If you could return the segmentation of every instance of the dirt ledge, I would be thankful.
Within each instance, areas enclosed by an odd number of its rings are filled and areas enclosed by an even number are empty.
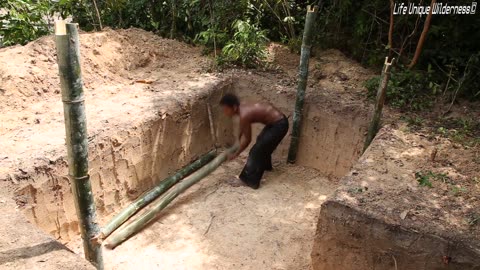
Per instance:
[[[480,245],[478,233],[470,226],[465,218],[468,212],[478,208],[478,200],[465,200],[460,197],[454,197],[437,189],[420,186],[415,177],[415,173],[430,162],[430,155],[436,144],[418,135],[406,133],[391,127],[386,127],[381,130],[371,146],[360,159],[351,172],[341,180],[341,185],[333,195],[322,205],[312,256],[314,270],[331,269],[447,269],[480,269]]]

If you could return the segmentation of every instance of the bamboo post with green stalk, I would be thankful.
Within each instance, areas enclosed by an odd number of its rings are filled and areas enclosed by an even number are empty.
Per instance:
[[[82,78],[81,74],[79,44],[78,25],[61,21],[57,21],[55,29],[57,54],[62,97],[64,112],[69,173],[69,177],[71,181],[79,223],[83,244],[86,259],[95,265],[97,269],[103,269],[103,262],[101,246],[96,237],[99,231],[99,228],[96,222],[96,209],[89,176],[88,171],[88,139]]]
[[[174,186],[166,193],[155,202],[152,204],[151,208],[129,224],[113,233],[107,240],[106,247],[112,249],[119,245],[131,236],[139,231],[156,217],[158,213],[164,209],[170,203],[180,194],[215,170],[217,168],[227,159],[228,155],[235,152],[238,148],[238,144],[237,144],[219,155],[209,163]]]
[[[138,198],[132,203],[125,208],[119,213],[109,222],[102,228],[100,238],[103,239],[107,237],[133,215],[145,206],[153,201],[161,195],[167,190],[178,182],[186,176],[197,170],[212,160],[216,155],[216,150],[213,150],[202,156],[194,162],[184,167],[175,173],[175,174],[168,177],[163,180],[155,187]]]
[[[303,113],[303,109],[308,77],[309,60],[311,52],[312,40],[314,25],[318,9],[317,5],[313,7],[308,6],[302,43],[301,52],[299,72],[299,80],[298,84],[295,108],[293,118],[293,124],[287,162],[295,164],[297,156]]]
[[[388,61],[388,57],[386,57],[383,69],[382,68],[381,80],[377,93],[375,106],[374,113],[371,123],[370,123],[363,151],[365,151],[371,143],[376,135],[380,127],[382,112],[386,97],[386,92],[391,73],[390,71],[395,59],[393,58],[391,62]]]

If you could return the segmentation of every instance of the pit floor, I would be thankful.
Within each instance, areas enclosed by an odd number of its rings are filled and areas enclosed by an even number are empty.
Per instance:
[[[275,166],[274,171],[265,173],[260,190],[254,190],[244,186],[234,187],[227,181],[240,172],[246,157],[244,153],[239,159],[226,163],[176,199],[155,221],[131,238],[113,250],[104,249],[105,269],[296,269],[310,269],[311,265],[310,255],[321,203],[334,191],[335,185],[316,170],[297,166],[282,164]],[[69,247],[80,253],[82,252],[79,240],[70,243]]]

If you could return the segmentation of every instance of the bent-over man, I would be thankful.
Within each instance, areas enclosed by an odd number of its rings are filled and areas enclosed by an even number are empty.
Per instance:
[[[245,184],[254,189],[259,188],[261,179],[265,170],[272,170],[272,160],[271,156],[274,151],[288,132],[289,124],[286,116],[271,104],[267,103],[240,103],[239,99],[233,94],[226,94],[221,99],[220,104],[223,108],[224,114],[230,117],[239,116],[239,139],[240,145],[238,150],[233,154],[229,156],[229,160],[234,159],[247,148],[251,141],[252,133],[252,124],[257,123],[263,123],[265,126],[257,138],[256,142],[251,149],[246,163],[239,177]]]

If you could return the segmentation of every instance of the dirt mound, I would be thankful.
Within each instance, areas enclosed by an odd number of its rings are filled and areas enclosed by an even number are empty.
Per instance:
[[[186,100],[194,94],[191,88],[196,85],[206,84],[213,79],[199,72],[209,65],[209,59],[201,56],[200,49],[174,40],[164,39],[149,32],[137,29],[109,30],[93,33],[84,33],[80,34],[82,69],[89,123],[89,137],[99,133],[109,123],[117,127],[130,127],[134,123],[158,112],[153,110],[164,99],[174,100],[172,106],[180,100]],[[0,153],[0,179],[5,179],[5,172],[22,178],[22,168],[29,168],[34,164],[38,166],[36,159],[47,159],[47,164],[54,161],[63,154],[55,150],[64,145],[63,116],[54,40],[54,36],[47,36],[23,46],[5,48],[0,50],[0,145],[0,149],[5,150]],[[168,106],[164,104],[161,110],[166,110]],[[135,115],[124,117],[134,111]]]
[[[83,79],[86,89],[91,89],[101,85],[111,85],[144,78],[135,78],[133,74],[150,70],[167,66],[171,68],[180,65],[179,59],[186,53],[190,54],[193,48],[185,44],[172,40],[164,39],[151,33],[138,29],[129,29],[125,30],[107,30],[97,33],[84,33],[80,35]],[[54,36],[47,36],[29,44],[0,50],[0,86],[1,90],[0,101],[0,110],[10,109],[18,106],[22,107],[26,106],[25,102],[31,103],[59,94],[59,81],[54,40]],[[160,57],[163,61],[157,61]],[[170,53],[175,50],[175,54]]]

